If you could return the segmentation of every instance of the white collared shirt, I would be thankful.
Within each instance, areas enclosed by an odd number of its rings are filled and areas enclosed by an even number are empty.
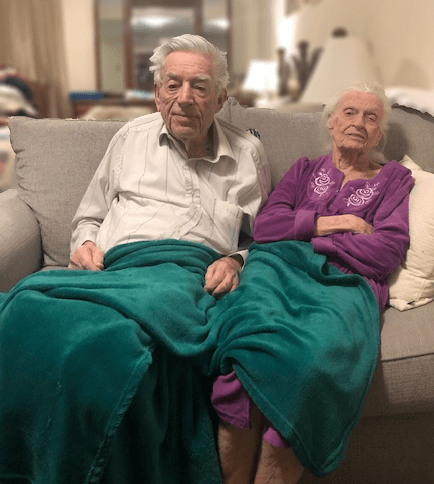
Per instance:
[[[269,169],[264,150],[258,139],[226,122],[214,120],[214,156],[189,159],[177,141],[168,132],[160,113],[154,113],[127,123],[114,136],[80,204],[72,223],[71,254],[87,240],[93,241],[104,253],[116,245],[145,240],[166,239],[187,240],[204,244],[224,255],[237,252],[239,232],[245,215],[251,228],[253,220],[266,198],[270,187]]]

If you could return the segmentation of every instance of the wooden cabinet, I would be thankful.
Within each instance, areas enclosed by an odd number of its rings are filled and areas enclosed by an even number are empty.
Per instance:
[[[92,108],[97,106],[114,107],[144,107],[149,109],[149,112],[156,112],[156,107],[153,99],[145,100],[132,100],[126,101],[123,97],[109,96],[108,97],[96,100],[84,99],[74,99],[70,102],[72,103],[73,118],[78,118],[84,115]]]
[[[121,92],[127,89],[135,89],[145,91],[153,91],[153,75],[149,70],[149,58],[156,47],[169,38],[187,33],[195,34],[203,36],[221,50],[228,53],[229,74],[231,73],[230,60],[231,30],[231,0],[95,0],[95,30],[97,66],[97,85],[99,91],[114,91]]]

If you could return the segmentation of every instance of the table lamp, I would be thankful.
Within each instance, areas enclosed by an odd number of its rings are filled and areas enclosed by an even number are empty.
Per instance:
[[[326,42],[324,49],[300,99],[300,103],[317,104],[324,104],[340,89],[358,81],[375,81],[379,82],[379,77],[374,67],[372,57],[368,50],[367,43],[360,38],[355,36],[347,35],[344,30],[338,29]]]
[[[243,91],[248,91],[257,93],[264,98],[268,99],[272,93],[276,93],[278,85],[278,69],[277,62],[262,60],[251,60],[249,64],[248,71],[242,86]]]

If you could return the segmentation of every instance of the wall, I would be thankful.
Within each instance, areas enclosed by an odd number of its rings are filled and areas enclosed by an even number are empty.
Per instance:
[[[277,41],[278,19],[276,13],[280,5],[279,0],[232,0],[232,18],[233,22],[232,33],[232,69],[234,74],[245,74],[249,63],[249,59],[261,59],[265,60],[274,59],[276,55]]]
[[[429,0],[369,0],[378,10],[378,16],[372,16],[372,20],[368,26],[370,37],[375,40],[374,54],[382,69],[385,85],[404,86],[434,90],[434,31],[433,27],[434,17],[434,0]]]
[[[84,91],[96,89],[96,72],[95,59],[94,34],[93,0],[62,0],[64,33],[65,37],[66,55],[70,91]]]
[[[250,58],[268,59],[274,57],[277,40],[277,29],[276,4],[284,0],[233,0],[233,16],[235,25],[232,45],[237,48],[232,50],[232,64],[234,68],[234,73],[245,73],[249,62]],[[63,0],[65,38],[70,90],[96,90],[96,74],[94,44],[94,33],[93,0]]]
[[[322,45],[332,30],[338,26],[344,26],[352,33],[362,36],[370,44],[376,64],[380,70],[383,83],[388,86],[399,85],[434,90],[434,64],[432,57],[434,50],[434,35],[432,27],[434,16],[434,0],[428,0],[339,0],[323,0],[315,6],[304,5],[301,9],[297,38],[309,40],[313,46]],[[250,58],[275,59],[276,54],[278,23],[283,11],[282,0],[233,0],[233,17],[234,23],[232,57],[232,63],[235,75],[245,73]],[[93,22],[93,0],[62,0],[64,11],[65,40],[67,48],[67,60],[71,90],[91,90],[96,88]]]
[[[320,3],[311,5],[302,5],[299,15],[297,38],[300,40],[308,40],[313,47],[322,46],[335,27],[346,27],[348,31],[355,35],[366,36],[367,26],[369,14],[367,4],[370,0],[365,0],[361,2],[357,0],[321,0]]]
[[[307,5],[303,6],[300,15],[297,36],[298,40],[308,40],[312,46],[323,45],[327,37],[335,27],[346,27],[351,34],[360,36],[369,44],[375,65],[380,72],[380,78],[385,86],[399,85],[434,90],[434,64],[432,57],[434,50],[434,33],[432,27],[434,16],[434,2],[430,0],[365,0],[361,3],[357,0],[322,0],[319,4],[311,6]]]

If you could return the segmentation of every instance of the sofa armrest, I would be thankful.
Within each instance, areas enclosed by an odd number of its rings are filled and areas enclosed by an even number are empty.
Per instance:
[[[16,190],[8,190],[0,194],[0,292],[6,292],[17,283],[20,279],[37,270],[41,267],[42,251],[40,231],[38,222],[31,209],[18,196]]]

